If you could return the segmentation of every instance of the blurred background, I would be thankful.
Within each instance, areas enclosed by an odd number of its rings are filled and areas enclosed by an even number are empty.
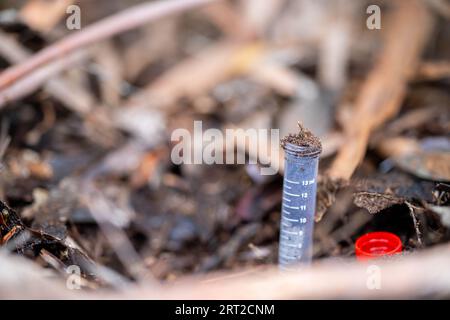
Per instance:
[[[177,127],[192,130],[194,121],[203,120],[203,128],[280,129],[280,137],[298,131],[298,121],[322,139],[323,153],[321,158],[314,249],[314,259],[353,257],[354,239],[368,231],[386,230],[399,234],[407,253],[449,241],[450,149],[450,3],[444,0],[384,1],[313,0],[159,1],[115,0],[53,0],[1,1],[0,8],[0,103],[2,167],[0,173],[0,199],[17,213],[18,222],[4,218],[0,233],[5,249],[25,256],[54,275],[62,278],[68,265],[80,265],[84,287],[97,288],[151,278],[170,282],[182,276],[221,270],[263,269],[277,262],[282,179],[282,170],[273,176],[262,176],[257,165],[175,165],[171,160],[171,134]],[[23,232],[28,232],[26,240],[11,242]],[[37,59],[32,55],[51,46]],[[104,21],[122,14],[123,19]],[[103,22],[103,28],[89,27]]]

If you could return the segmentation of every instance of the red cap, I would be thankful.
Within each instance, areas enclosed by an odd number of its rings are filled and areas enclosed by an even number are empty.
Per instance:
[[[373,233],[368,233],[358,238],[355,244],[355,250],[356,256],[358,260],[366,260],[378,258],[387,255],[391,255],[402,252],[402,243],[399,237],[393,233],[387,232],[371,232]]]

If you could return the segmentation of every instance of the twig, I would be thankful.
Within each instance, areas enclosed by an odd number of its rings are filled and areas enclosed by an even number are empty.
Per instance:
[[[78,64],[87,57],[87,51],[78,51],[75,53],[62,58],[37,70],[28,76],[20,79],[9,86],[4,90],[0,91],[0,109],[7,104],[35,91],[53,75],[57,74],[66,69]],[[63,93],[60,83],[54,82],[50,85],[53,94],[56,94],[60,99],[68,98],[67,91]],[[84,113],[89,111],[89,106],[77,106],[74,110]],[[68,106],[70,105],[66,104],[64,105]]]
[[[43,33],[51,31],[58,22],[62,19],[66,12],[66,10],[70,5],[74,4],[76,0],[42,1],[30,0],[20,9],[20,15],[21,19],[27,23],[31,28],[39,31]]]
[[[428,62],[423,62],[418,68],[416,76],[418,81],[428,80],[427,81],[439,80],[443,78],[450,78],[450,61],[430,61]]]
[[[61,77],[49,79],[48,73],[54,73],[56,68],[42,68],[22,81],[19,81],[8,89],[0,93],[0,108],[9,101],[14,99],[18,99],[30,93],[38,87],[44,81],[48,79],[45,89],[48,93],[70,109],[80,114],[88,113],[93,105],[94,101],[93,97],[80,87],[74,83],[69,83],[65,78]],[[19,44],[15,39],[4,32],[0,31],[0,55],[7,59],[10,63],[15,64],[24,61],[31,56],[30,52]],[[64,69],[72,65],[72,59],[67,60],[65,59],[57,65],[59,70]],[[79,58],[75,58],[74,63],[78,62]]]
[[[11,137],[8,135],[9,123],[4,119],[3,119],[0,124],[1,125],[0,132],[0,172],[3,168],[3,163],[2,165],[3,158],[9,145],[11,141]]]
[[[450,3],[447,2],[449,1],[443,0],[426,0],[426,1],[431,8],[438,14],[445,18],[450,19]]]
[[[180,283],[170,288],[166,288],[159,293],[158,298],[197,299],[207,298],[212,299],[301,299],[354,298],[360,299],[369,298],[412,298],[446,296],[450,295],[450,273],[447,266],[450,261],[450,247],[446,245],[432,250],[428,252],[390,261],[374,261],[369,264],[345,261],[337,262],[329,261],[315,265],[309,269],[283,275],[274,269],[216,282],[200,283],[189,280],[184,284]],[[135,298],[144,298],[155,297],[147,289],[131,294]],[[371,276],[379,277],[379,289],[376,290],[368,285]],[[374,268],[368,270],[369,266],[377,266]],[[367,272],[374,269],[373,273]]]
[[[347,121],[345,129],[347,142],[339,152],[329,171],[329,176],[334,179],[349,179],[364,156],[370,136],[373,130],[395,115],[399,110],[404,97],[411,70],[416,68],[421,54],[430,33],[432,22],[431,17],[425,5],[420,1],[416,0],[412,1],[396,0],[397,7],[390,18],[390,25],[385,44],[378,62],[363,85],[359,95],[356,101],[355,110],[351,118]]]
[[[132,244],[124,232],[110,221],[115,210],[121,210],[113,206],[98,188],[88,179],[82,183],[84,192],[82,193],[82,197],[103,234],[115,252],[118,258],[131,276],[142,282],[147,280],[152,281],[152,277],[144,278],[145,270],[142,260],[139,255],[135,250]]]
[[[418,253],[383,261],[373,261],[369,264],[346,260],[320,262],[310,268],[290,273],[280,273],[274,268],[263,271],[232,273],[223,273],[214,279],[211,274],[204,277],[189,277],[168,285],[154,285],[117,291],[87,293],[82,291],[70,291],[63,285],[55,281],[51,281],[43,277],[44,271],[25,259],[5,255],[0,252],[0,284],[0,299],[22,298],[38,298],[42,299],[57,298],[112,299],[258,299],[277,299],[352,298],[364,299],[371,298],[413,298],[448,297],[450,293],[450,246],[446,244]],[[371,276],[378,277],[380,288],[376,290],[367,285]],[[369,273],[370,269],[380,274]]]
[[[418,220],[417,219],[414,209],[415,208],[418,210],[422,210],[421,208],[417,208],[407,201],[405,201],[405,203],[409,209],[410,215],[413,221],[415,230],[417,235],[418,244],[422,247],[423,246],[422,233],[420,229],[420,224]]]
[[[242,73],[243,69],[248,68],[256,58],[260,58],[265,51],[262,46],[257,42],[247,42],[228,40],[223,40],[204,49],[196,55],[186,58],[171,68],[166,71],[154,81],[130,97],[127,102],[127,105],[146,105],[150,101],[155,103],[159,107],[166,107],[172,105],[181,97],[190,98],[203,94],[222,81],[227,79],[236,74]],[[192,81],[192,74],[196,74],[196,81]]]
[[[17,81],[43,65],[50,63],[56,63],[68,54],[73,54],[74,51],[112,36],[132,29],[144,24],[169,15],[179,13],[189,9],[213,2],[218,0],[163,0],[141,4],[113,15],[91,25],[65,38],[42,50],[21,64],[11,67],[4,71],[0,76],[0,90],[4,90]]]
[[[214,23],[224,34],[230,38],[235,39],[249,39],[255,36],[255,32],[254,31],[237,11],[235,6],[230,2],[220,2],[213,5],[206,7],[203,11],[212,23]]]

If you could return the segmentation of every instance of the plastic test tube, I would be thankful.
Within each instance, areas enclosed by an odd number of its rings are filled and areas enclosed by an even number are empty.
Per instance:
[[[289,142],[284,142],[283,147],[285,154],[285,163],[282,206],[280,232],[279,257],[279,265],[280,269],[290,269],[301,264],[309,264],[312,259],[312,242],[316,196],[317,177],[319,156],[321,149],[321,145],[310,145],[302,146]]]

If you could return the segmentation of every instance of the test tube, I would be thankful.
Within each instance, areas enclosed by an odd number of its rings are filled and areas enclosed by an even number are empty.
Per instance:
[[[321,145],[319,140],[308,131],[300,126],[301,132],[297,135],[290,135],[282,140],[282,146],[285,152],[285,162],[280,230],[279,255],[279,267],[283,270],[293,268],[310,263],[312,259],[312,242],[316,197],[317,176],[318,170],[319,155],[321,152]]]

